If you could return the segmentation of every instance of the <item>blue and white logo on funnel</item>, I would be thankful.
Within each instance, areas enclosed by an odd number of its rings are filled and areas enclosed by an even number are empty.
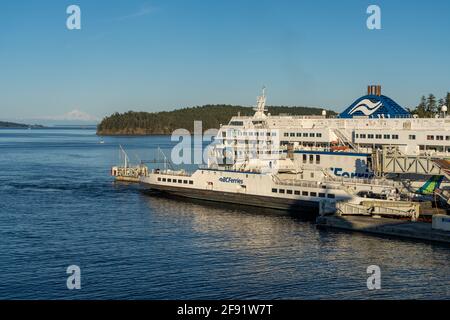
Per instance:
[[[373,114],[384,105],[382,103],[381,101],[376,102],[372,102],[372,101],[368,99],[364,99],[349,112],[350,116],[359,111],[362,112],[365,116],[369,116]]]

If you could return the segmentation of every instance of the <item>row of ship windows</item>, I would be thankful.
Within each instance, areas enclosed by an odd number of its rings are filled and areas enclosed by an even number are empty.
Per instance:
[[[395,135],[385,134],[384,135],[380,134],[356,134],[355,138],[366,139],[390,139],[397,140],[399,139],[399,135]],[[431,135],[427,135],[427,139],[428,141],[432,141],[436,140],[439,141],[444,141],[444,138],[446,141],[450,141],[450,136],[446,136],[438,135],[437,136]],[[409,135],[409,140],[416,140],[416,135]]]
[[[259,151],[235,151],[235,156],[242,155],[251,155],[264,154],[268,155],[275,154],[281,154],[284,152],[280,151],[261,151],[257,150]]]
[[[444,140],[444,136],[437,135],[439,136],[428,135],[427,138],[427,140],[431,141],[433,140],[442,141]],[[450,141],[450,136],[445,136],[445,140],[448,141]]]
[[[316,164],[320,164],[321,160],[321,159],[320,155],[315,155],[315,158],[314,155],[309,155],[309,162],[310,164],[314,164],[314,157],[315,159]],[[305,165],[308,161],[308,157],[305,153],[303,156],[303,162]]]
[[[274,143],[274,141],[265,139],[256,139],[252,138],[252,139],[239,140],[235,138],[234,139],[228,138],[224,139],[220,138],[216,140],[219,142],[217,143],[232,144],[244,144],[248,145],[248,144],[252,145],[262,144],[273,145]]]
[[[392,135],[388,134],[356,134],[355,137],[361,139],[383,139],[388,140],[390,139],[395,140],[399,140],[399,135],[395,134]],[[318,138],[322,138],[322,133],[290,133],[286,132],[288,133],[284,133],[284,137],[303,137]],[[239,130],[237,136],[255,136],[255,137],[262,136],[266,136],[270,137],[271,136],[275,137],[277,132],[267,132],[263,133],[253,132],[243,132],[243,134]],[[428,135],[426,140],[433,140],[444,141],[442,140],[450,141],[450,136],[440,136]],[[416,135],[409,135],[409,140],[416,140]],[[225,137],[227,136],[226,131],[222,131],[222,136]],[[231,136],[236,136],[235,134]]]
[[[254,132],[242,131],[244,132],[238,131],[233,131],[228,133],[230,134],[227,134],[227,131],[223,131],[222,133],[222,137],[227,137],[227,135],[231,137],[242,136],[254,136],[256,137],[261,136],[265,136],[269,137],[271,136],[276,137],[277,135],[277,133],[273,131],[271,132],[263,131],[265,132],[257,132],[259,131]]]
[[[390,139],[397,140],[399,139],[399,135],[395,135],[385,134],[384,135],[380,134],[356,134],[355,136],[356,138],[365,139]],[[410,136],[410,140],[415,140],[415,136]],[[411,137],[414,137],[414,139],[411,139]]]
[[[192,185],[194,181],[190,180],[173,179],[169,178],[160,178],[160,177],[156,180],[159,182],[164,182],[175,183],[184,184],[188,184]]]
[[[315,137],[320,138],[322,137],[322,133],[302,133],[296,132],[298,133],[284,133],[284,137]]]
[[[273,188],[272,191],[272,193],[286,194],[291,195],[298,195],[314,197],[327,198],[331,199],[335,199],[335,195],[333,194],[329,194],[313,192],[304,191],[294,190],[279,189]]]

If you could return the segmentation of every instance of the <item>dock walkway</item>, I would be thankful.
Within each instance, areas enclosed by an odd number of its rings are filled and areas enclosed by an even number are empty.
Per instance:
[[[405,221],[396,219],[364,217],[360,216],[321,216],[317,218],[317,223],[318,227],[327,228],[335,228],[359,232],[398,237],[443,243],[450,244],[450,232],[432,229],[432,224],[430,223]]]

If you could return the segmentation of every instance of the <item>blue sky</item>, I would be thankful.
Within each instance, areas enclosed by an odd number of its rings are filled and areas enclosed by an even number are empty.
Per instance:
[[[406,107],[417,105],[420,95],[432,92],[441,97],[450,89],[450,18],[450,2],[445,0],[427,1],[381,0],[372,1],[352,0],[341,1],[321,0],[177,0],[153,1],[131,0],[48,0],[42,1],[26,0],[14,1],[0,2],[0,119],[57,118],[73,110],[80,110],[99,118],[117,111],[137,110],[156,111],[210,103],[222,103],[252,105],[263,84],[268,87],[268,103],[272,105],[305,105],[322,106],[340,111],[364,93],[367,84],[382,84],[384,93]],[[66,7],[72,4],[80,5],[82,13],[82,30],[70,31],[66,28]],[[382,30],[371,31],[366,28],[366,9],[371,4],[380,5],[382,12]]]

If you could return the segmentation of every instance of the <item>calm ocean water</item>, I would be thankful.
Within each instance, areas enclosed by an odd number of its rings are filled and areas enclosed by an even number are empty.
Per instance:
[[[442,246],[339,232],[317,230],[313,224],[281,213],[265,212],[255,209],[187,202],[143,195],[137,186],[114,183],[109,174],[110,166],[118,163],[118,145],[123,144],[131,158],[152,159],[156,148],[169,149],[173,144],[168,137],[144,137],[136,138],[106,137],[103,145],[92,130],[56,130],[0,130],[0,299],[326,299],[423,299],[450,299],[450,248]],[[69,291],[66,286],[66,268],[73,264],[81,266],[82,290]],[[370,265],[379,265],[382,272],[382,289],[375,292],[368,290],[366,268]]]

